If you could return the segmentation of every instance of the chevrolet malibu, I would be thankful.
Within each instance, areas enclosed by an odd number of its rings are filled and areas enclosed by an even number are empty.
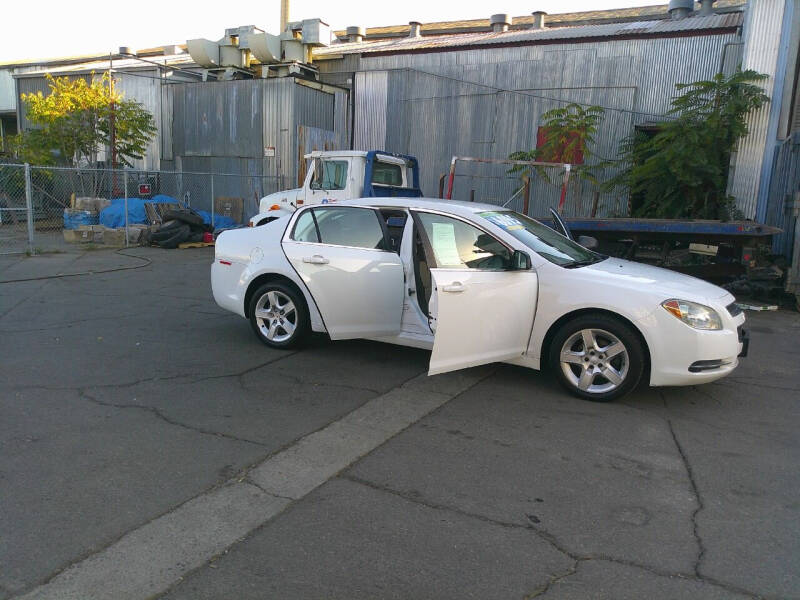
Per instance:
[[[268,346],[287,349],[301,344],[311,332],[325,332],[334,340],[361,338],[431,350],[429,375],[495,362],[505,362],[535,369],[549,367],[566,389],[581,398],[608,402],[633,390],[645,376],[651,386],[692,385],[713,381],[734,371],[744,347],[744,316],[726,290],[688,276],[655,267],[600,255],[531,218],[493,205],[413,198],[372,198],[304,208],[261,227],[226,231],[217,240],[211,278],[214,299],[220,306],[249,320],[257,337]]]

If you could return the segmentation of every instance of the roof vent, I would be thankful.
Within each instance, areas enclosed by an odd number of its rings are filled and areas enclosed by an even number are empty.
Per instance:
[[[706,16],[714,14],[713,5],[716,0],[700,0],[701,7],[700,12],[700,16]]]
[[[672,19],[679,19],[687,17],[693,12],[694,4],[694,0],[670,0],[668,7],[668,11]]]
[[[365,31],[363,27],[359,26],[350,26],[346,28],[346,38],[348,42],[353,43],[358,43],[362,42],[365,35]]]
[[[136,56],[137,52],[131,48],[133,47],[125,46],[120,46],[118,50],[118,54],[121,55],[126,56]]]
[[[495,14],[490,17],[490,24],[493,32],[504,32],[508,30],[511,20],[508,14]]]
[[[533,19],[532,29],[545,29],[545,17],[547,13],[543,11],[536,11],[532,13]]]
[[[421,23],[417,21],[409,21],[409,32],[408,37],[412,38],[421,37]]]

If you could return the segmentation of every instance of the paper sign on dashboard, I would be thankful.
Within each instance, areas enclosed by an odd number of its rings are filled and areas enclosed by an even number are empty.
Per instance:
[[[438,266],[456,266],[462,264],[455,237],[455,229],[453,223],[448,223],[432,222],[432,239],[431,241]]]

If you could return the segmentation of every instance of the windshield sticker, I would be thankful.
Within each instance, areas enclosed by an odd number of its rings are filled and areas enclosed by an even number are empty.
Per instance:
[[[496,225],[507,231],[520,230],[525,228],[523,224],[510,213],[506,212],[502,213],[496,212],[484,212],[479,215]]]
[[[451,223],[432,222],[432,237],[431,242],[438,265],[443,266],[454,266],[462,264],[455,237],[455,226]]]

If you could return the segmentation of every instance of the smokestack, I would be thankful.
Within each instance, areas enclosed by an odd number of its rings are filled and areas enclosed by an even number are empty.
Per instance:
[[[350,26],[346,28],[346,37],[348,42],[354,43],[358,43],[362,42],[365,34],[364,28],[360,26]]]
[[[289,20],[289,12],[290,4],[289,0],[281,0],[280,9],[280,29],[281,33],[285,31],[287,27]]]
[[[684,18],[688,16],[693,12],[694,6],[694,0],[670,0],[668,7],[668,12],[673,20]]]
[[[547,13],[543,11],[536,11],[532,13],[533,19],[532,29],[545,29],[545,17]]]
[[[490,24],[493,32],[503,32],[508,31],[509,26],[511,20],[508,14],[495,14],[490,17]]]
[[[700,14],[702,16],[706,16],[714,14],[713,5],[716,0],[700,0],[701,5]]]
[[[409,32],[408,37],[412,38],[421,37],[421,23],[417,21],[409,21]]]

